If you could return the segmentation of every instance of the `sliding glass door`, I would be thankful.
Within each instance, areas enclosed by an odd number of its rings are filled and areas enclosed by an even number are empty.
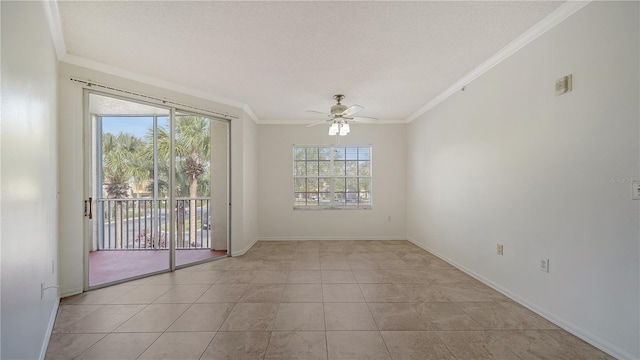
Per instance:
[[[174,133],[175,153],[175,183],[174,191],[176,207],[176,266],[181,266],[227,254],[227,213],[228,203],[227,196],[228,122],[179,111],[175,117]],[[211,167],[215,163],[215,170]]]
[[[87,143],[90,165],[89,196],[92,201],[88,201],[91,227],[87,250],[87,287],[94,287],[165,271],[227,255],[228,191],[228,122],[207,117],[93,92],[87,92],[87,104],[91,130]]]

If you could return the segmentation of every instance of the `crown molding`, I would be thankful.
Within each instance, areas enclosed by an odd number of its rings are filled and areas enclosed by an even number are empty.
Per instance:
[[[235,107],[245,110],[246,108],[250,109],[246,104],[212,94],[208,92],[198,90],[172,82],[159,79],[155,77],[145,75],[118,67],[70,54],[65,54],[60,61],[73,65],[86,68],[97,71],[153,86],[208,100]]]
[[[45,10],[45,14],[48,22],[58,60],[61,60],[67,53],[63,34],[62,29],[57,1],[54,0],[50,1],[43,1],[43,5]]]
[[[150,85],[215,102],[239,108],[246,112],[255,123],[259,123],[259,119],[249,105],[230,99],[212,94],[208,92],[198,90],[154,77],[144,75],[118,67],[70,54],[67,52],[58,8],[57,0],[43,1],[48,22],[57,56],[59,61],[101,72]]]
[[[592,1],[590,0],[571,0],[566,2],[527,31],[521,35],[480,65],[459,80],[408,117],[404,122],[409,123],[416,119],[458,91],[471,82],[509,57],[522,48],[578,11]]]
[[[260,124],[261,122],[257,115],[254,113],[252,109],[249,105],[245,104],[243,107],[244,112],[257,124]]]
[[[257,124],[309,124],[305,120],[276,120],[272,119],[260,120],[248,104],[243,103],[213,94],[149,76],[144,75],[118,67],[109,65],[92,60],[69,54],[66,49],[58,7],[57,0],[43,1],[43,2],[57,56],[60,61],[155,86],[231,106],[240,108]],[[468,84],[512,55],[519,50],[587,5],[592,0],[569,0],[539,22],[526,32],[514,40],[502,49],[434,98],[407,118],[403,120],[380,120],[377,124],[388,124],[409,123],[433,108]]]

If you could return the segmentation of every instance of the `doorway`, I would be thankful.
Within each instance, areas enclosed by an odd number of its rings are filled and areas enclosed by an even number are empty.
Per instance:
[[[100,287],[203,262],[228,255],[229,241],[228,231],[229,177],[229,121],[200,114],[97,92],[85,90],[90,134],[86,135],[88,177],[87,191],[92,200],[89,205],[90,218],[86,254],[86,289]]]

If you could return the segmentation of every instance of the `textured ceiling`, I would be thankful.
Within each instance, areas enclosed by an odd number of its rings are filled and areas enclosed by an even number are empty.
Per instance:
[[[58,5],[64,40],[68,54],[121,68],[249,105],[261,120],[304,121],[322,120],[322,115],[308,114],[306,110],[328,111],[333,102],[332,95],[343,92],[346,106],[356,103],[366,107],[359,115],[402,121],[556,9],[562,2],[301,2],[233,2],[59,1]]]

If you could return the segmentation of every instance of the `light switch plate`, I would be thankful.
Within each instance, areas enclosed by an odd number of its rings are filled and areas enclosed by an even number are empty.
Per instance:
[[[640,200],[640,181],[634,181],[632,184],[632,200]]]

